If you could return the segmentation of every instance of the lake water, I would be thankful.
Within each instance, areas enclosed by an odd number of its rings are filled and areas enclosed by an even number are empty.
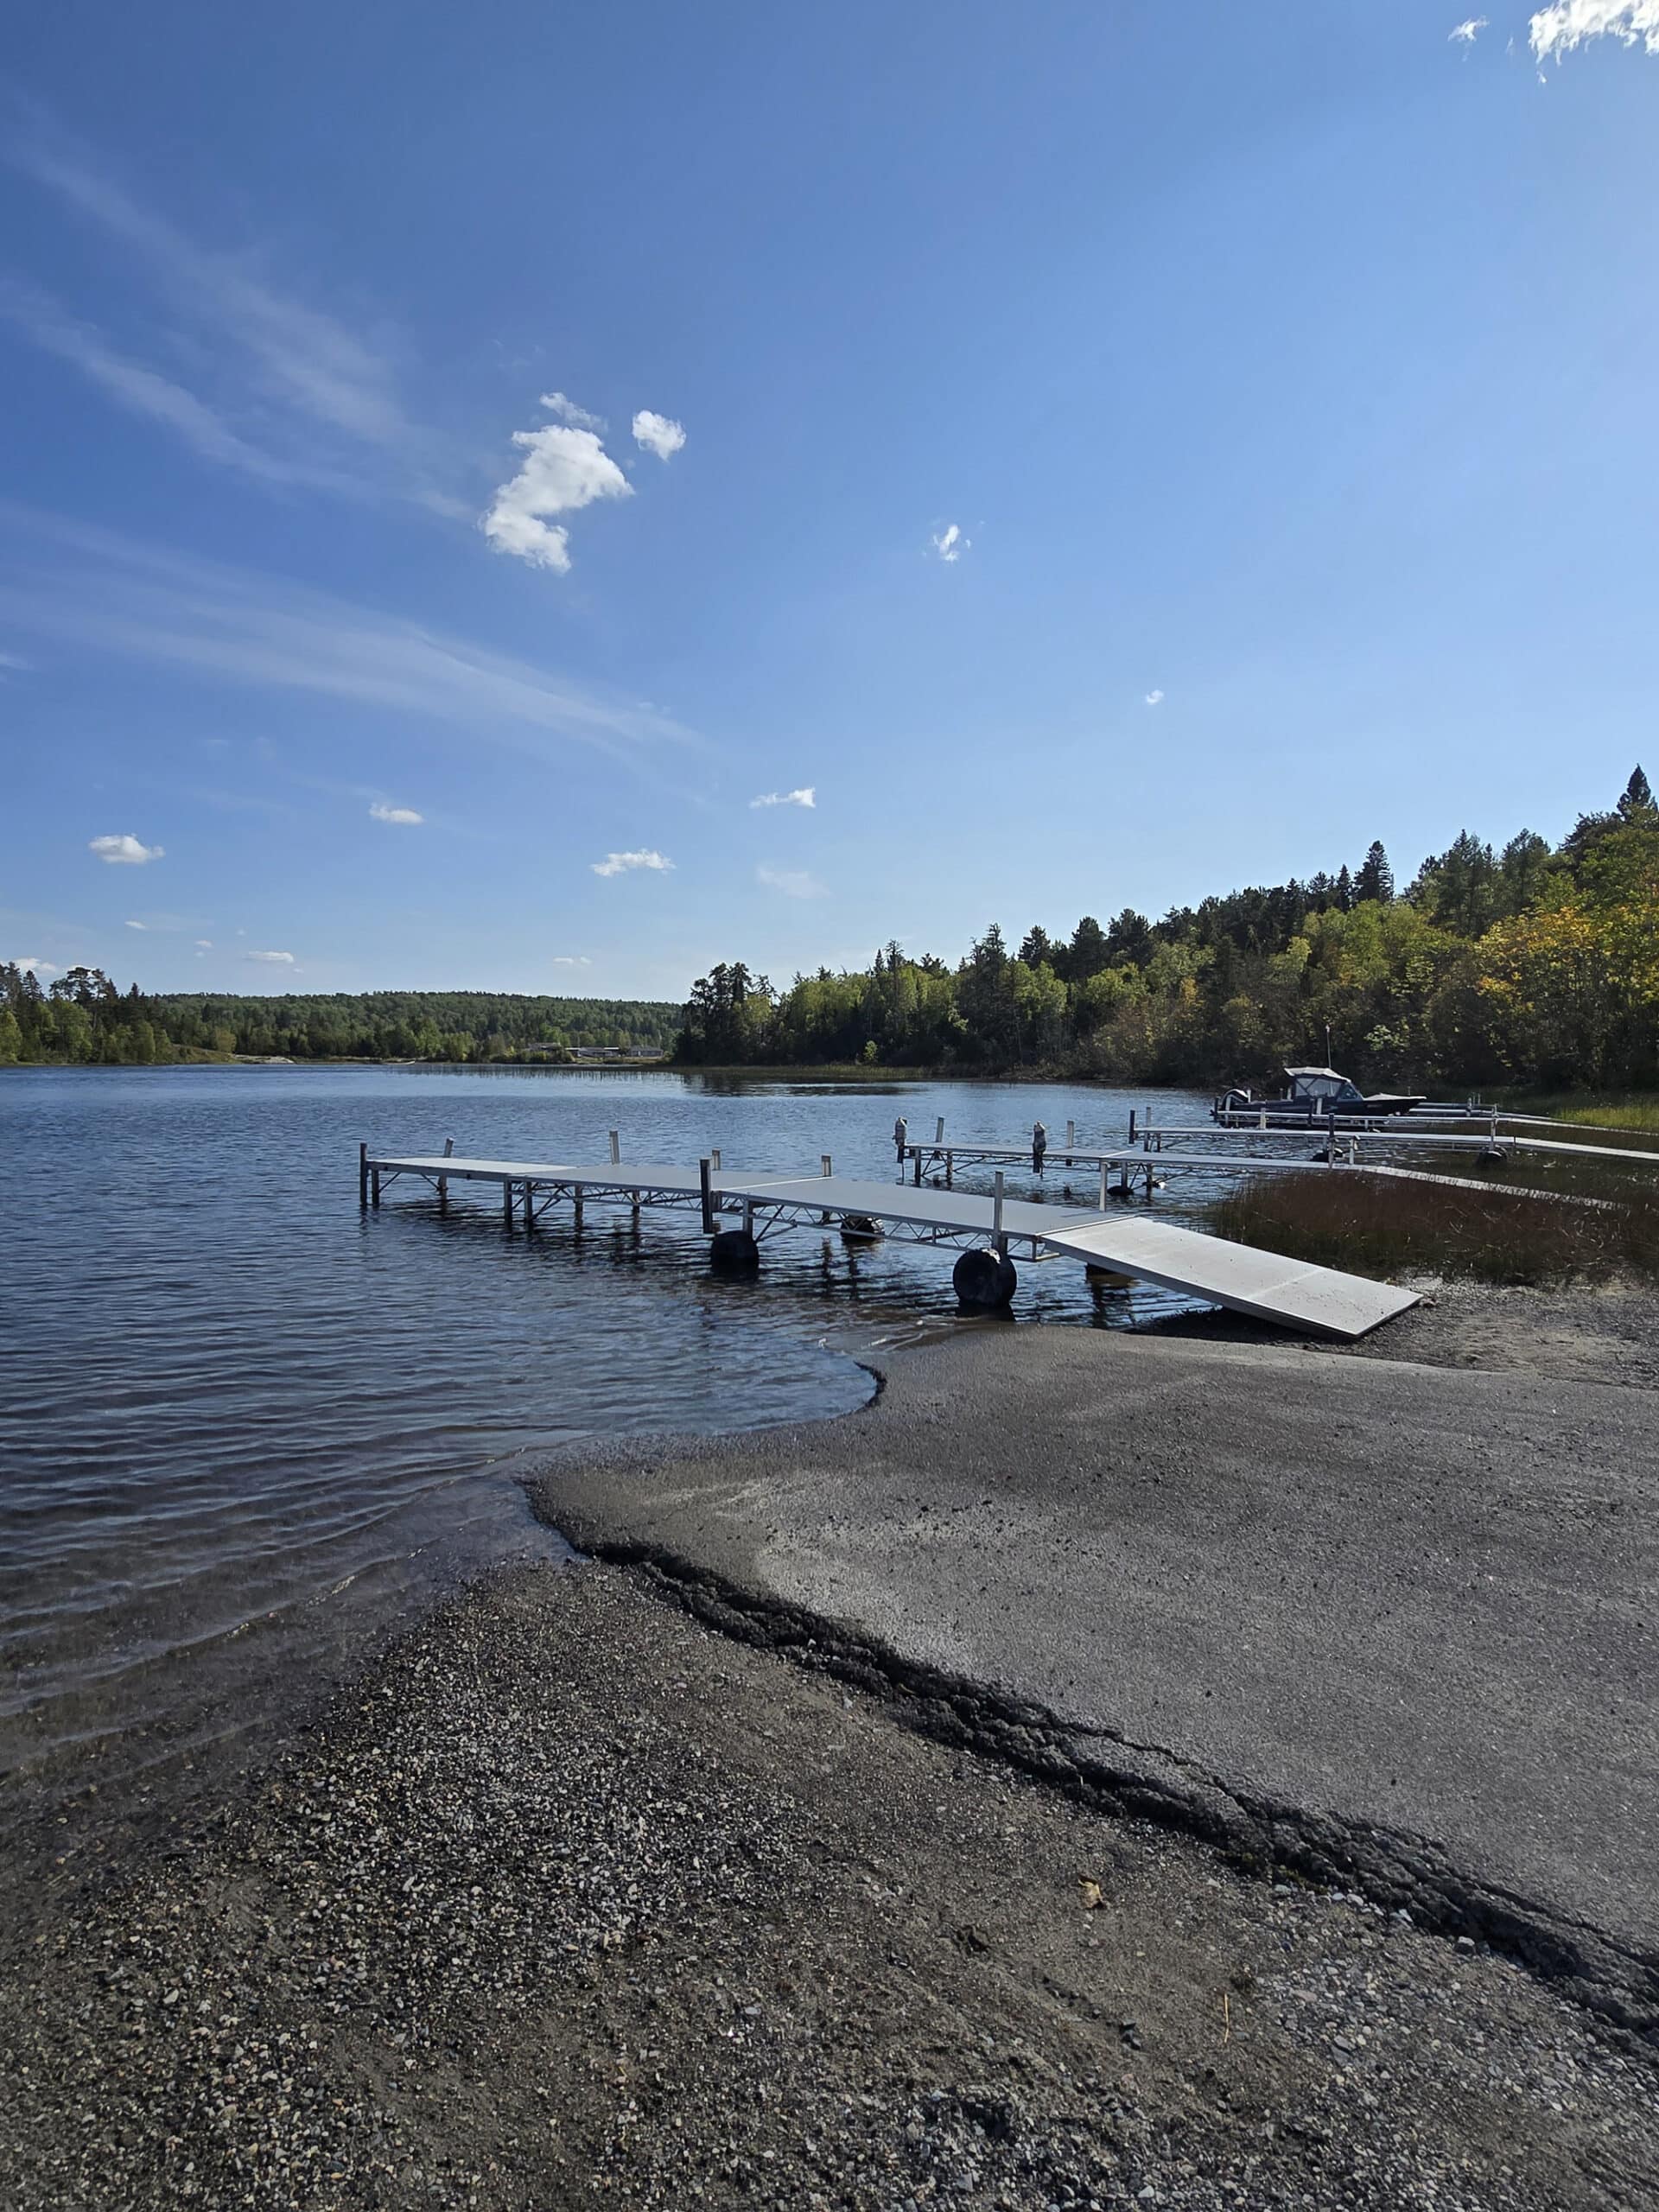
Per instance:
[[[717,1147],[727,1166],[810,1172],[827,1151],[839,1171],[893,1177],[893,1116],[929,1137],[938,1114],[959,1140],[1017,1141],[1040,1116],[1056,1147],[1071,1116],[1082,1145],[1122,1141],[1131,1105],[1175,1117],[1192,1099],[1026,1086],[744,1082],[652,1075],[276,1068],[3,1072],[0,1134],[8,1165],[0,1296],[0,1755],[14,1811],[31,1817],[89,1787],[142,1797],[148,1777],[255,1740],[264,1720],[345,1674],[366,1647],[484,1561],[557,1548],[529,1518],[519,1478],[553,1448],[594,1433],[727,1430],[854,1408],[873,1387],[857,1357],[962,1322],[950,1287],[950,1255],[894,1243],[849,1249],[836,1234],[800,1231],[768,1243],[757,1278],[714,1277],[695,1215],[588,1211],[582,1232],[551,1214],[533,1238],[503,1233],[497,1193],[454,1185],[447,1217],[425,1185],[398,1184],[378,1212],[358,1208],[356,1147],[526,1159],[603,1160],[614,1128],[627,1160],[691,1163]],[[1021,1267],[1020,1319],[1131,1326],[1176,1304],[1160,1293],[1090,1290],[1077,1267]],[[1175,1212],[1207,1195],[1187,1187],[1159,1201]]]

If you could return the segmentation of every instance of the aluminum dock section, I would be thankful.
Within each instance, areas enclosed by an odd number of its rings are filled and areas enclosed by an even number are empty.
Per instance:
[[[1011,1246],[1034,1260],[1066,1258],[1286,1326],[1352,1340],[1418,1302],[1415,1295],[1384,1283],[1296,1262],[1192,1230],[1103,1210],[1080,1211],[1007,1198],[1000,1186],[989,1196],[834,1175],[827,1155],[817,1175],[785,1176],[728,1170],[711,1159],[694,1167],[512,1161],[441,1155],[372,1155],[359,1148],[359,1198],[378,1207],[383,1189],[400,1178],[416,1179],[436,1190],[443,1204],[451,1182],[493,1184],[501,1190],[504,1221],[511,1230],[520,1215],[528,1230],[554,1205],[568,1202],[577,1222],[590,1200],[698,1211],[705,1234],[740,1228],[746,1243],[792,1226],[837,1226],[850,1236],[885,1235],[968,1254],[995,1253],[1006,1262]]]

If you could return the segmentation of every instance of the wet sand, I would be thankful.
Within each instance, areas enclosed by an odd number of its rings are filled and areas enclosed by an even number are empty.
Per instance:
[[[169,1849],[24,1897],[0,1935],[0,2202],[43,2208],[671,2205],[1088,2207],[1625,2208],[1659,2204],[1659,2075],[1640,2020],[1547,1959],[1523,1966],[1491,1920],[1435,1932],[1382,1897],[1375,1866],[1343,1872],[1343,1833],[1276,1861],[1224,1833],[1210,1846],[1162,1789],[1095,1791],[1074,1760],[1048,1758],[1038,1710],[973,1690],[785,1619],[770,1649],[725,1590],[645,1566],[520,1567],[485,1580],[408,1637],[298,1737],[267,1773]],[[1059,1335],[1114,1359],[1116,1340],[1071,1332],[969,1332],[999,1362]],[[1601,1382],[1637,1447],[1657,1407]],[[757,1525],[777,1522],[776,1491],[757,1478],[748,1497]],[[1311,1383],[1341,1363],[1313,1351],[1289,1356]],[[668,1446],[639,1470],[664,1494]],[[994,1625],[1002,1599],[989,1587],[970,1602]],[[575,1474],[551,1470],[544,1510]],[[1638,1775],[1629,1817],[1648,1816]]]

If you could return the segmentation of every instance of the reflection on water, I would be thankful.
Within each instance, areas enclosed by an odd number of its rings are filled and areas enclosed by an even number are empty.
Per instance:
[[[275,1068],[3,1072],[0,1090],[9,1182],[4,1282],[7,1353],[0,1389],[0,1764],[25,1769],[24,1802],[73,1773],[119,1778],[155,1756],[245,1728],[266,1706],[349,1663],[353,1650],[481,1560],[552,1543],[528,1521],[516,1479],[530,1456],[589,1434],[726,1429],[851,1409],[871,1385],[849,1353],[957,1327],[948,1253],[807,1231],[769,1241],[759,1275],[734,1282],[711,1276],[695,1214],[550,1214],[533,1237],[504,1235],[494,1194],[454,1185],[446,1216],[426,1187],[400,1183],[374,1214],[357,1208],[356,1146],[524,1159],[603,1159],[613,1128],[627,1159],[689,1162],[717,1147],[728,1166],[810,1170],[827,1151],[841,1172],[892,1177],[893,1099],[923,1135],[939,1113],[961,1141],[1016,1141],[1040,1116],[1055,1147],[1069,1117],[1082,1145],[1121,1141],[1134,1097],[1017,1086],[773,1082],[588,1071],[573,1073]],[[1074,1265],[1021,1266],[1020,1317],[1123,1326],[1170,1308],[1166,1296],[1090,1286]],[[1092,1181],[1052,1166],[1046,1195],[1091,1203]]]

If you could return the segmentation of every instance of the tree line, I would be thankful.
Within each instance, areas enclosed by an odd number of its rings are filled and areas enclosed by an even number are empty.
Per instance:
[[[628,1053],[667,1053],[680,1025],[680,1009],[672,1003],[469,992],[388,992],[277,996],[142,994],[135,985],[124,993],[98,968],[73,967],[44,985],[26,968],[0,963],[0,1064],[153,1065],[244,1055],[300,1060],[385,1059],[474,1063],[559,1063],[580,1047],[610,1046]]]
[[[1659,1085],[1659,810],[1639,765],[1613,809],[1581,815],[1559,846],[1524,830],[1499,849],[1465,830],[1399,891],[1382,844],[1374,842],[1357,868],[1211,897],[1154,920],[1126,907],[1107,925],[1087,915],[1065,936],[1033,924],[1014,951],[994,924],[956,965],[888,943],[864,971],[798,976],[782,991],[741,963],[719,964],[692,987],[674,1054],[684,1065],[859,1064],[991,1071],[1040,1068],[1116,1082],[1219,1084],[1273,1078],[1285,1065],[1334,1062],[1362,1084],[1635,1087]]]

